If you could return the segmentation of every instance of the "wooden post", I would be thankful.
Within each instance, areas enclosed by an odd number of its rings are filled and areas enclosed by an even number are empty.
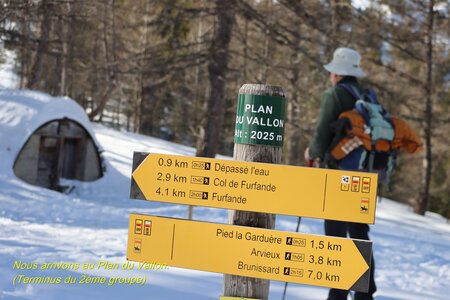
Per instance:
[[[188,207],[188,218],[189,220],[193,220],[193,210],[194,206],[190,205]]]
[[[253,278],[231,275],[224,275],[224,296],[253,298],[260,299],[268,299],[270,281],[263,279]],[[259,144],[241,144],[235,143],[234,148],[234,153],[233,158],[238,161],[259,162],[279,164],[281,161],[282,147]],[[229,211],[229,223],[237,225],[273,229],[275,225],[275,215],[270,214],[241,211]],[[245,84],[239,89],[239,94],[247,94],[263,96],[275,96],[285,98],[284,90],[281,87],[261,84]],[[283,114],[282,119],[285,119]]]

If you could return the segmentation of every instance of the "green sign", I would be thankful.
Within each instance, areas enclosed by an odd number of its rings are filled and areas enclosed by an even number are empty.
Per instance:
[[[235,135],[234,142],[241,144],[258,144],[276,146],[282,147],[283,143],[283,139],[285,123],[285,110],[286,98],[279,96],[268,96],[245,94],[239,94],[236,117]]]

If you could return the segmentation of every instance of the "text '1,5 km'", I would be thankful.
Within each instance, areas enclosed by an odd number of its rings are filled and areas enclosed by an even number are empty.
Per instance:
[[[372,224],[375,217],[377,174],[348,171],[298,167],[281,165],[181,156],[134,152],[133,180],[131,191],[131,198],[200,206],[309,217]]]
[[[353,290],[366,292],[368,288],[370,260],[372,253],[372,242],[366,241],[293,233],[249,227],[193,221],[135,214],[130,215],[127,255],[128,260],[141,262],[156,261],[170,266],[251,277]],[[141,230],[142,224],[148,224],[148,229]]]

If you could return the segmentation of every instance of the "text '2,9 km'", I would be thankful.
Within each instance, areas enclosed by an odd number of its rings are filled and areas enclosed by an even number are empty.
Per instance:
[[[298,167],[290,166],[183,156],[141,153],[134,153],[135,166],[132,176],[131,198],[173,203],[278,214],[291,215],[372,224],[375,216],[377,174],[348,171]]]

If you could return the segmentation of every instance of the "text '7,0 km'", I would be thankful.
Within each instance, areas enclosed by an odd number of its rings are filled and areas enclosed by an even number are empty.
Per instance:
[[[293,233],[249,227],[228,225],[143,215],[133,214],[130,216],[127,254],[127,258],[132,261],[145,262],[154,261],[171,266],[250,277],[353,290],[366,292],[368,288],[370,261],[372,253],[372,242],[366,241]],[[203,245],[208,245],[207,250]]]

